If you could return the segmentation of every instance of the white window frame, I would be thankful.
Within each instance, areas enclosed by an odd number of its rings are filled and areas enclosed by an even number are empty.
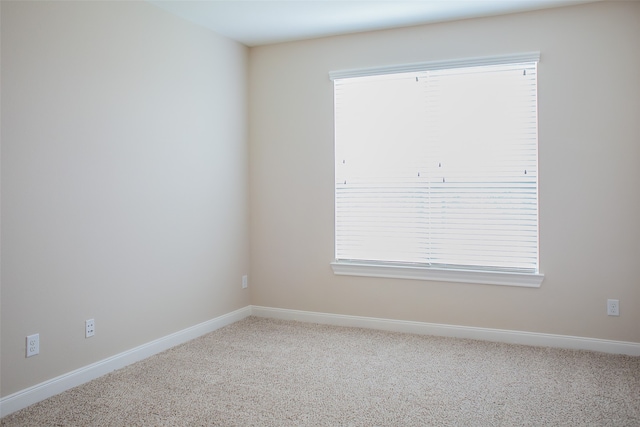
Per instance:
[[[340,275],[408,279],[448,282],[501,285],[537,288],[541,286],[544,276],[541,272],[518,272],[464,269],[447,269],[411,264],[358,261],[334,260],[331,264],[334,274]],[[335,71],[330,72],[329,76],[331,80],[346,78],[429,70],[514,63],[535,61],[539,63],[540,57],[539,51],[515,54],[436,61],[378,67]]]

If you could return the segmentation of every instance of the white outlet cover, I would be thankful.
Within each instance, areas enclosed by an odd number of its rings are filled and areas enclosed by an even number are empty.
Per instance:
[[[87,338],[91,337],[95,335],[95,320],[93,319],[89,319],[85,321],[85,337]]]
[[[26,337],[26,357],[30,357],[39,354],[39,334],[34,334]]]

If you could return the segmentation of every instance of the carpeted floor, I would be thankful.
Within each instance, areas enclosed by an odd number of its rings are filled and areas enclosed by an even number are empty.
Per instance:
[[[234,324],[73,389],[3,418],[0,425],[8,426],[640,426],[640,358],[590,352],[520,346],[486,342],[405,334],[249,317]]]

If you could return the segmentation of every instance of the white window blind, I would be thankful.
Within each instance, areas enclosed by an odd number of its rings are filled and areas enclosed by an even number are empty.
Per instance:
[[[537,59],[515,62],[502,59],[496,61],[486,60],[491,65],[478,65],[481,61],[464,62],[412,68],[407,72],[398,72],[394,69],[366,70],[359,75],[351,71],[333,74],[335,102],[335,247],[337,261],[369,261],[382,264],[406,264],[449,269],[465,269],[533,273],[538,273]]]

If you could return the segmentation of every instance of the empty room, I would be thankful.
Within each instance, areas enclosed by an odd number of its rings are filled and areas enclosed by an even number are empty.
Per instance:
[[[0,317],[0,425],[7,426],[41,425],[106,426],[155,425],[250,426],[640,426],[640,2],[607,0],[241,1],[47,1],[1,0],[0,4],[1,250]]]

